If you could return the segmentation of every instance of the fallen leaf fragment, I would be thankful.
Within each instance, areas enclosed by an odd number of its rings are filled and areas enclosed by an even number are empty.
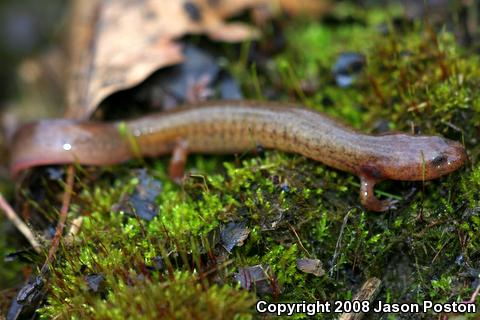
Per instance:
[[[250,229],[243,222],[239,223],[230,222],[221,232],[221,242],[224,248],[230,253],[235,246],[242,246],[244,242],[247,238],[250,233]]]
[[[183,53],[186,60],[181,63],[171,67],[163,69],[150,77],[148,83],[138,87],[138,91],[133,93],[142,104],[150,106],[152,109],[169,110],[186,103],[195,103],[210,99],[242,99],[242,94],[239,86],[226,70],[221,67],[218,61],[219,59],[209,51],[201,49],[191,44],[185,44],[183,47]]]
[[[112,211],[117,212],[121,211],[131,215],[136,216],[148,221],[152,220],[158,213],[158,206],[156,203],[156,199],[162,191],[163,187],[160,181],[157,180],[150,176],[145,169],[141,169],[133,171],[139,182],[132,194],[124,196],[120,201],[112,206]]]
[[[234,279],[239,282],[241,287],[248,290],[255,290],[260,296],[265,295],[269,295],[273,293],[273,286],[272,284],[275,280],[274,276],[271,275],[271,269],[269,265],[253,265],[255,266],[240,267],[238,273],[234,273]]]
[[[46,293],[46,289],[45,284],[46,280],[44,275],[39,275],[31,278],[18,292],[16,297],[11,303],[6,319],[14,319],[33,318],[34,311],[38,308]]]
[[[99,274],[91,274],[84,276],[84,279],[87,284],[88,288],[93,292],[97,293],[101,287],[101,286],[105,280],[105,276],[101,273],[97,273]]]
[[[330,4],[328,1],[316,0],[307,1],[303,0],[277,0],[281,8],[289,13],[293,15],[308,14],[313,16],[317,16],[329,10]]]
[[[183,58],[181,47],[175,40],[186,34],[205,34],[213,39],[225,41],[238,42],[258,36],[259,32],[256,28],[239,22],[226,22],[227,19],[248,9],[263,6],[286,8],[294,15],[307,10],[310,14],[324,10],[324,1],[316,0],[293,1],[289,0],[148,0],[143,1],[123,0],[108,1],[104,0],[74,0],[71,12],[71,24],[69,42],[70,69],[66,91],[67,103],[66,117],[77,119],[89,118],[103,99],[114,92],[134,86],[158,69],[181,62]]]
[[[318,277],[319,277],[325,274],[325,270],[323,268],[322,262],[318,259],[297,259],[297,268],[301,271],[312,274]]]

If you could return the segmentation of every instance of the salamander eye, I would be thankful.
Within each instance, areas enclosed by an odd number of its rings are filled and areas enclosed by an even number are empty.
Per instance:
[[[431,160],[431,165],[437,167],[442,165],[446,163],[448,159],[446,155],[440,155]]]

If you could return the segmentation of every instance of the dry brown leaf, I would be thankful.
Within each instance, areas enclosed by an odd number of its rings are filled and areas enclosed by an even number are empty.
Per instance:
[[[247,9],[266,5],[280,8],[284,7],[294,15],[304,9],[312,13],[325,8],[321,0],[167,0],[145,0],[141,1],[131,0],[73,0],[70,42],[70,55],[71,67],[67,89],[67,103],[66,118],[84,119],[90,117],[99,103],[109,95],[117,91],[136,85],[157,69],[181,62],[182,58],[181,48],[174,40],[186,34],[207,34],[211,39],[235,42],[256,37],[259,30],[241,23],[226,23],[226,19]]]
[[[317,16],[324,13],[328,10],[330,6],[329,2],[325,1],[317,0],[310,1],[294,0],[278,0],[280,7],[284,10],[288,12],[293,15],[298,15],[303,13],[307,13],[310,15]]]

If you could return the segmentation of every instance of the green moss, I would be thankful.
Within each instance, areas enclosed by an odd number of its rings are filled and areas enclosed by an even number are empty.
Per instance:
[[[0,279],[0,288],[8,288],[14,286],[21,278],[21,274],[22,264],[17,261],[13,261],[7,262],[3,257],[1,262],[0,260],[0,273],[2,276]],[[5,254],[12,253],[16,251],[13,244],[9,238],[11,234],[15,234],[17,236],[21,236],[21,235],[14,233],[13,227],[2,217],[3,213],[4,212],[0,212],[0,225],[3,230],[0,233],[0,252]],[[2,297],[0,297],[0,306],[7,302],[2,301]],[[26,242],[25,244],[26,248],[27,246]]]
[[[187,236],[185,226],[178,230],[169,229],[173,225],[162,225],[163,218],[158,217],[150,223],[119,213],[109,213],[111,205],[118,200],[118,189],[110,188],[102,190],[103,206],[95,206],[98,211],[83,219],[82,232],[77,241],[64,251],[62,258],[54,268],[51,276],[52,286],[48,306],[40,311],[45,318],[55,317],[68,318],[122,318],[127,314],[133,318],[146,316],[173,318],[211,318],[215,319],[232,318],[245,319],[249,318],[253,297],[235,286],[223,286],[209,285],[201,281],[198,274],[191,269],[188,263],[183,268],[187,270],[179,273],[170,269],[176,262],[170,259],[167,253],[173,251],[185,258],[192,253],[198,257],[200,245],[190,236],[196,233],[195,226],[198,221],[195,211],[210,208],[208,197],[196,207],[188,206],[183,211],[172,208],[171,213],[183,215],[185,224],[192,227]],[[89,275],[100,275],[104,277],[101,291],[95,292],[89,288],[86,280]],[[150,270],[154,260],[163,256],[170,270],[163,272]],[[86,192],[82,196],[91,198],[92,193]]]
[[[13,225],[7,218],[0,207],[0,252],[4,254],[0,259],[0,289],[12,288],[20,281],[22,281],[22,263],[13,259],[7,262],[6,255],[29,247],[27,240],[17,231]],[[10,199],[14,191],[13,183],[5,181],[0,176],[0,195],[5,199]],[[6,294],[3,298],[0,294],[0,315],[4,310],[3,306],[8,306],[10,302],[9,298]],[[25,253],[24,255],[26,260],[30,259],[29,254]]]
[[[135,279],[127,283],[106,277],[105,281],[112,285],[109,289],[109,293],[102,300],[94,293],[73,296],[63,300],[61,305],[52,304],[41,310],[42,318],[49,319],[54,316],[63,319],[159,319],[251,319],[252,315],[249,308],[254,304],[254,298],[248,292],[225,286],[222,287],[215,285],[204,288],[191,273],[176,273],[171,282],[161,282],[144,279]],[[87,283],[80,283],[81,287],[77,289],[88,293]]]

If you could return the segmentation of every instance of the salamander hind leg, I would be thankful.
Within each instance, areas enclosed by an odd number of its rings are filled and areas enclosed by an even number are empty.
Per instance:
[[[184,178],[185,168],[188,152],[188,144],[187,140],[183,139],[178,139],[173,150],[172,155],[169,166],[169,175],[171,179],[175,182],[179,184],[183,182]]]
[[[380,200],[374,196],[374,187],[378,180],[367,175],[360,175],[360,181],[361,185],[360,190],[360,198],[362,203],[366,209],[373,211],[380,212],[384,212],[384,211],[396,209],[395,205],[399,200],[388,199],[384,200]]]

